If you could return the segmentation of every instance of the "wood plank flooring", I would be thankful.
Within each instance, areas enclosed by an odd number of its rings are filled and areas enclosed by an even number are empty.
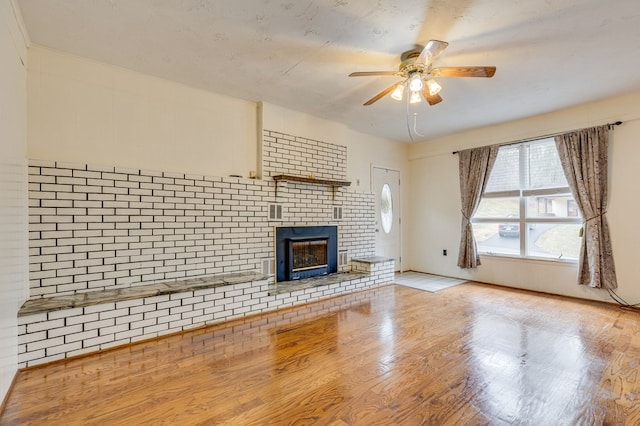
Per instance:
[[[640,313],[605,304],[544,295],[473,283],[466,283],[435,293],[392,285],[168,337],[90,356],[20,372],[0,419],[0,424],[99,425],[177,424],[256,425],[484,425],[640,425]]]

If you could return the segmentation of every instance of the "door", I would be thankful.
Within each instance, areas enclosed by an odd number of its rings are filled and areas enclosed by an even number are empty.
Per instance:
[[[372,169],[372,191],[374,191],[376,212],[375,228],[376,242],[376,255],[393,258],[395,262],[395,271],[401,271],[400,228],[401,221],[400,216],[400,195],[399,191],[400,183],[400,175],[399,171],[374,166]]]

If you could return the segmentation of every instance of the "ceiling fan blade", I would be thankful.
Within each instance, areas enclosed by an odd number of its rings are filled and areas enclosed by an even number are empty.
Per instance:
[[[430,74],[435,77],[485,77],[489,78],[493,77],[496,71],[496,67],[488,66],[478,66],[474,67],[447,67],[435,68],[431,70]]]
[[[370,71],[366,72],[354,72],[350,74],[349,73],[349,77],[353,77],[372,76],[391,76],[398,75],[398,71]]]
[[[394,84],[385,89],[363,104],[365,106],[371,105],[386,95],[394,90],[402,81]]]
[[[431,106],[435,105],[443,101],[442,97],[438,94],[432,95],[429,94],[429,90],[426,86],[422,91],[422,93],[424,97],[429,104]]]
[[[430,65],[444,50],[448,46],[447,42],[436,40],[430,40],[426,45],[418,57],[415,62],[418,64],[422,64],[426,66]]]

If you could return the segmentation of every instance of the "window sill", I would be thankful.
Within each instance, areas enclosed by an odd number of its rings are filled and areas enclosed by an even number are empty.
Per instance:
[[[578,261],[577,259],[561,259],[538,257],[526,257],[515,255],[503,254],[483,253],[479,253],[481,258],[491,259],[495,259],[511,261],[523,261],[532,263],[549,264],[553,264],[561,266],[572,266],[577,265]]]

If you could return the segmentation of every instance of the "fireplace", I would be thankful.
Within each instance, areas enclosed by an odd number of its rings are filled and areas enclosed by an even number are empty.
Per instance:
[[[292,227],[276,227],[276,278],[277,282],[294,280],[337,272],[337,226],[294,226]]]

